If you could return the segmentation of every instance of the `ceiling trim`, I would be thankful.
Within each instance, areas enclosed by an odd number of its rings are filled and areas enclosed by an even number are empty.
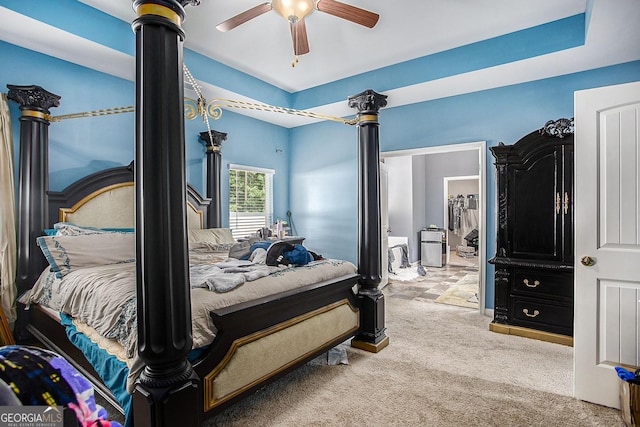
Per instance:
[[[597,2],[598,7],[589,13],[588,31],[584,45],[564,50],[415,84],[382,92],[388,96],[388,108],[396,107],[563,75],[634,61],[640,59],[640,49],[636,43],[634,48],[629,48],[629,39],[638,41],[638,26],[624,25],[619,33],[610,31],[611,25],[639,18],[637,10],[630,14],[607,7],[601,2]],[[0,6],[0,21],[4,23],[0,33],[0,38],[9,43],[130,81],[135,80],[135,57]],[[287,128],[292,128],[319,122],[315,119],[277,113],[242,109],[234,112]],[[252,103],[265,103],[210,83],[198,80],[206,98],[223,98]],[[347,93],[343,101],[330,103],[303,110],[338,117],[351,117],[355,112],[348,107],[347,97],[354,94]],[[606,60],[600,53],[607,49]]]

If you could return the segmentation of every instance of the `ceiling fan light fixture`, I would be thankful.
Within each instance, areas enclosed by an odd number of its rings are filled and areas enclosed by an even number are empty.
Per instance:
[[[286,20],[292,23],[298,22],[302,20],[307,16],[312,13],[315,7],[315,0],[273,0],[271,3],[271,7]]]

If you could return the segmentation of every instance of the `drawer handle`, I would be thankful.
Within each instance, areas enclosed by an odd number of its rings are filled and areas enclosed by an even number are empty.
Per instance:
[[[527,287],[534,288],[540,285],[540,283],[538,280],[534,280],[533,284],[530,284],[529,279],[524,279],[523,282]]]
[[[526,308],[522,310],[524,314],[528,317],[533,318],[539,315],[541,313],[537,310],[535,310],[534,309],[533,314],[529,314],[529,310]]]

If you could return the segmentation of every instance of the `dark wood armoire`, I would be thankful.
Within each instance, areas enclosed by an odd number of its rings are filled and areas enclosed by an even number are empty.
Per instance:
[[[556,121],[550,121],[541,129],[530,133],[511,145],[500,144],[491,148],[497,170],[497,199],[498,207],[497,230],[497,253],[489,262],[495,265],[495,300],[494,319],[490,327],[493,331],[527,336],[570,344],[573,333],[573,275],[574,267],[573,232],[574,228],[573,199],[573,119],[560,119]]]

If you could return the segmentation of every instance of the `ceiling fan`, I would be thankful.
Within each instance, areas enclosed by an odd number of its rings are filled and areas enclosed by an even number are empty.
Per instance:
[[[289,22],[295,55],[301,55],[309,53],[309,48],[304,18],[316,10],[344,19],[372,29],[378,21],[379,15],[375,13],[347,4],[332,0],[272,0],[249,9],[217,25],[217,29],[223,32],[231,30],[242,24],[267,12],[274,10]]]

